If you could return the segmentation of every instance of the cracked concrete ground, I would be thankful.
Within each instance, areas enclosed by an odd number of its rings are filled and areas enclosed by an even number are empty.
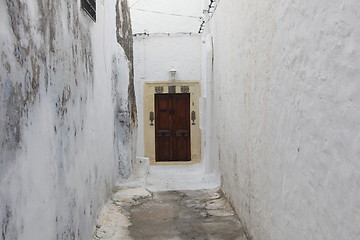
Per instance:
[[[93,239],[97,240],[101,239],[106,240],[212,240],[246,240],[244,232],[238,219],[227,200],[219,189],[210,190],[178,191],[151,192],[143,188],[116,188],[111,200],[103,209],[98,219]]]

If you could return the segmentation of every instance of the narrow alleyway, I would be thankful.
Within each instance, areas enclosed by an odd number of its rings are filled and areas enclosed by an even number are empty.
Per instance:
[[[113,197],[109,203],[105,206],[97,223],[93,239],[113,240],[117,239],[134,240],[148,239],[149,240],[192,240],[245,240],[246,238],[237,217],[220,189],[206,190],[150,192],[144,188],[126,188],[115,188]]]
[[[79,1],[0,0],[0,151],[0,240],[276,240],[360,240],[360,32],[360,0],[331,1],[325,0],[258,0],[83,0]]]

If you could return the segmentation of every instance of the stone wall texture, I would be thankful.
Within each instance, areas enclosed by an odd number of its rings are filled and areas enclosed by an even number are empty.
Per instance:
[[[211,154],[220,160],[224,190],[231,200],[250,236],[256,240],[285,240],[324,239],[331,240],[342,239],[355,240],[360,238],[360,174],[360,44],[360,2],[356,0],[333,1],[325,0],[221,0],[206,32],[213,36],[214,48],[214,59],[212,71],[214,79],[213,98],[213,115],[214,147]]]
[[[0,0],[0,197],[0,239],[35,239],[90,239],[98,210],[111,192],[112,187],[117,180],[128,177],[135,152],[134,148],[136,123],[136,109],[133,82],[132,49],[132,37],[126,0],[115,0],[97,1],[97,23],[93,22],[80,7],[80,1],[30,0]],[[117,22],[129,27],[123,31]]]

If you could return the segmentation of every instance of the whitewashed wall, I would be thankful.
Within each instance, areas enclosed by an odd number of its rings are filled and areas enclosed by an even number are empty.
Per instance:
[[[144,156],[143,98],[143,87],[145,81],[170,81],[170,69],[175,68],[177,71],[177,80],[192,81],[201,81],[201,37],[198,33],[201,21],[197,18],[182,17],[141,11],[137,9],[157,12],[199,17],[202,16],[202,2],[199,0],[186,0],[182,1],[170,0],[153,0],[141,1],[131,0],[128,5],[131,6],[132,25],[134,34],[144,33],[144,29],[150,35],[138,35],[134,37],[134,59],[136,98],[138,109],[138,134],[137,155],[141,157]]]
[[[134,101],[132,91],[132,68],[131,43],[124,44],[124,39],[131,39],[131,29],[119,29],[118,17],[126,25],[130,27],[125,0],[117,4],[116,0],[104,1],[105,5],[97,2],[97,20],[95,24],[80,8],[80,1],[0,0],[0,174],[0,239],[36,240],[41,239],[91,239],[94,224],[99,207],[103,204],[117,179],[127,177],[130,171],[132,154],[133,130],[135,124]],[[125,7],[118,9],[122,3]],[[123,44],[123,49],[117,41]]]
[[[137,156],[144,156],[144,129],[143,112],[144,98],[143,100],[144,84],[145,81],[170,81],[170,69],[175,68],[177,72],[176,77],[177,80],[192,81],[199,81],[201,78],[201,38],[199,34],[188,35],[180,34],[176,34],[169,36],[160,34],[147,37],[143,36],[134,37],[134,56],[135,78],[135,87],[137,95],[138,117],[138,133]]]
[[[215,144],[219,147],[213,151],[213,155],[218,156],[222,171],[223,187],[232,202],[253,240],[302,240],[306,239],[323,240],[335,240],[340,239],[355,240],[360,238],[360,174],[360,44],[360,2],[356,0],[332,1],[295,0],[291,1],[279,0],[221,0],[211,24],[211,33],[214,38],[214,117],[213,127]]]

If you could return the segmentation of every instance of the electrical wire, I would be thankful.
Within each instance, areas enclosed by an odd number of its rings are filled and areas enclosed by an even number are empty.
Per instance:
[[[155,11],[142,9],[136,8],[132,8],[135,10],[146,12],[149,12],[158,14],[171,15],[171,16],[184,17],[193,18],[200,19],[201,17],[194,16],[188,15],[184,15],[172,13],[164,12]]]
[[[171,33],[167,32],[160,32],[148,33],[147,31],[143,31],[145,32],[135,33],[133,35],[134,37],[143,36],[151,36],[149,35],[156,36],[170,36],[185,35],[189,35],[189,36],[193,35],[197,35],[197,33],[191,32],[175,32]]]
[[[140,1],[142,0],[137,0],[136,2],[132,4],[129,8],[131,8]]]

